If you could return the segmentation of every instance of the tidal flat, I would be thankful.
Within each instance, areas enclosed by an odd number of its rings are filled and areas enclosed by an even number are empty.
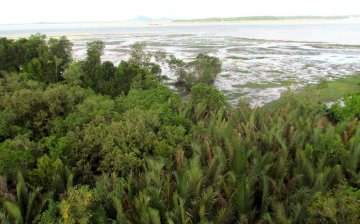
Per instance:
[[[147,51],[154,52],[160,50],[164,51],[186,61],[190,61],[199,53],[207,53],[212,56],[218,56],[222,62],[222,72],[218,75],[215,84],[229,99],[234,104],[242,97],[247,97],[253,106],[265,104],[279,98],[281,93],[289,89],[298,89],[310,84],[315,84],[324,79],[331,81],[356,74],[360,71],[360,21],[344,20],[336,21],[288,22],[260,22],[231,24],[227,23],[195,24],[172,24],[153,26],[136,26],[132,27],[110,24],[74,24],[38,25],[22,27],[0,27],[0,31],[6,36],[27,36],[38,32],[51,36],[65,35],[74,43],[73,50],[74,59],[83,59],[86,54],[86,43],[95,40],[101,40],[105,42],[106,46],[102,59],[111,61],[116,64],[127,59],[130,46],[136,42],[147,42]],[[164,82],[175,90],[174,83],[176,78],[167,65],[162,63],[162,76],[168,77]]]
[[[84,58],[86,54],[86,43],[95,39],[99,39],[105,41],[106,46],[103,59],[116,63],[127,59],[130,46],[137,41],[147,42],[147,50],[154,52],[160,50],[164,51],[186,61],[193,59],[197,53],[204,52],[220,58],[222,62],[222,70],[215,83],[218,88],[223,91],[232,103],[236,103],[240,97],[245,96],[250,99],[252,105],[262,105],[279,98],[280,94],[288,89],[297,89],[309,84],[315,84],[324,79],[331,81],[340,78],[352,75],[360,70],[360,49],[351,45],[343,45],[315,42],[306,42],[236,38],[224,36],[184,35],[179,36],[171,35],[159,36],[155,38],[151,35],[144,34],[134,37],[126,35],[112,35],[95,38],[74,39],[74,57],[78,59]],[[167,84],[171,86],[177,78],[170,70],[166,64],[162,64],[162,75],[168,77]]]

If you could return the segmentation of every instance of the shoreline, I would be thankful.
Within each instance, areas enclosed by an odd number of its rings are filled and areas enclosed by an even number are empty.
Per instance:
[[[124,33],[127,28],[131,34],[133,30],[135,34],[138,29],[140,33],[143,28],[147,32],[161,33],[163,30],[177,28],[193,30],[199,27],[203,27],[208,30],[216,29],[218,27],[222,27],[228,29],[232,29],[233,26],[241,28],[251,26],[257,27],[258,25],[266,28],[266,26],[302,26],[312,25],[317,26],[327,26],[327,24],[332,24],[335,26],[342,26],[342,24],[353,24],[357,26],[360,25],[360,17],[353,17],[356,19],[323,18],[287,19],[275,20],[277,19],[253,20],[248,20],[226,21],[222,22],[214,21],[186,21],[141,22],[101,22],[79,23],[54,23],[28,24],[5,27],[0,25],[0,32],[4,34],[3,37],[6,37],[10,39],[17,39],[30,36],[37,33],[46,34],[47,38],[58,38],[62,36],[65,36],[71,40],[77,40],[93,38],[107,38],[108,35],[113,35],[113,31],[119,30],[119,33]],[[271,38],[267,38],[263,35],[257,36],[246,35],[244,36],[236,36],[244,39],[255,40],[275,41],[298,42],[310,42],[347,45],[360,45],[359,41],[347,40],[346,38],[339,41],[334,41],[328,38],[313,39],[309,38],[302,39],[296,38],[281,38],[277,37]]]
[[[243,20],[215,21],[207,20],[209,21],[172,21],[169,23],[174,24],[233,24],[252,23],[294,23],[301,22],[305,23],[318,22],[330,22],[339,21],[343,21],[346,19],[281,19],[277,20],[275,19],[269,20],[263,19],[265,20]]]
[[[10,27],[33,26],[51,26],[55,27],[60,26],[85,25],[95,27],[109,26],[110,27],[134,27],[155,26],[172,25],[176,25],[209,24],[232,24],[255,23],[295,23],[299,22],[302,23],[321,22],[325,22],[346,21],[352,19],[336,18],[300,18],[298,19],[262,19],[226,20],[220,21],[222,20],[184,20],[162,21],[150,21],[142,22],[120,21],[110,21],[88,22],[80,22],[46,23],[35,23],[13,24],[0,24],[0,28],[3,27]],[[357,21],[360,21],[360,17],[355,17]]]

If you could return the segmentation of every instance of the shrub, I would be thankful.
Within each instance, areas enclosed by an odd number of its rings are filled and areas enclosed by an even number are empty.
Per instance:
[[[350,119],[356,118],[360,119],[360,94],[354,94],[346,96],[345,96],[343,100],[344,105],[343,106],[339,103],[332,105],[328,111],[328,115],[332,120],[336,122],[345,120]]]
[[[308,219],[308,223],[335,223],[354,224],[360,222],[360,190],[347,186],[341,186],[340,188],[333,191],[327,192],[326,194],[316,193],[313,201],[308,210],[309,215]]]

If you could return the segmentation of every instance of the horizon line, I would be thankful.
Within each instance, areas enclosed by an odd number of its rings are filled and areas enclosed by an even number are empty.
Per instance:
[[[79,23],[77,24],[86,23],[114,23],[129,22],[134,23],[159,22],[163,19],[170,19],[166,22],[186,21],[190,21],[188,22],[195,21],[203,20],[226,19],[245,19],[266,17],[271,18],[288,19],[295,18],[300,19],[308,17],[309,18],[317,18],[321,19],[324,18],[333,18],[335,17],[341,19],[341,18],[360,17],[360,14],[356,15],[329,15],[325,16],[315,15],[307,15],[285,16],[275,16],[271,15],[253,16],[242,16],[220,17],[209,17],[197,18],[185,19],[177,18],[179,19],[164,17],[156,18],[144,16],[140,15],[131,19],[123,20],[108,20],[100,21],[102,20],[94,21],[62,21],[64,22],[59,21],[47,22],[43,21],[33,22],[9,23],[0,23],[0,25],[21,25],[42,24],[74,24]],[[139,18],[145,18],[150,19],[147,21],[135,21]]]

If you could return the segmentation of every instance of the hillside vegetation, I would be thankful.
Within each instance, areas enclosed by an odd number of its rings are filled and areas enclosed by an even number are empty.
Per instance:
[[[192,62],[186,63],[163,52],[147,53],[142,43],[133,44],[129,60],[115,65],[108,61],[101,61],[104,43],[97,41],[88,43],[87,56],[83,61],[74,61],[71,56],[71,42],[64,37],[59,39],[47,38],[41,35],[34,35],[26,39],[11,40],[0,37],[0,223],[33,223],[52,224],[118,223],[169,224],[194,223],[360,223],[360,95],[355,93],[344,98],[344,107],[337,104],[329,108],[315,98],[314,91],[306,91],[300,94],[286,93],[277,101],[260,108],[250,108],[247,100],[240,100],[237,106],[230,106],[223,94],[211,84],[222,68],[219,59],[200,53]],[[154,58],[170,65],[178,77],[177,85],[185,87],[190,99],[185,101],[161,82],[161,67],[153,62]]]

